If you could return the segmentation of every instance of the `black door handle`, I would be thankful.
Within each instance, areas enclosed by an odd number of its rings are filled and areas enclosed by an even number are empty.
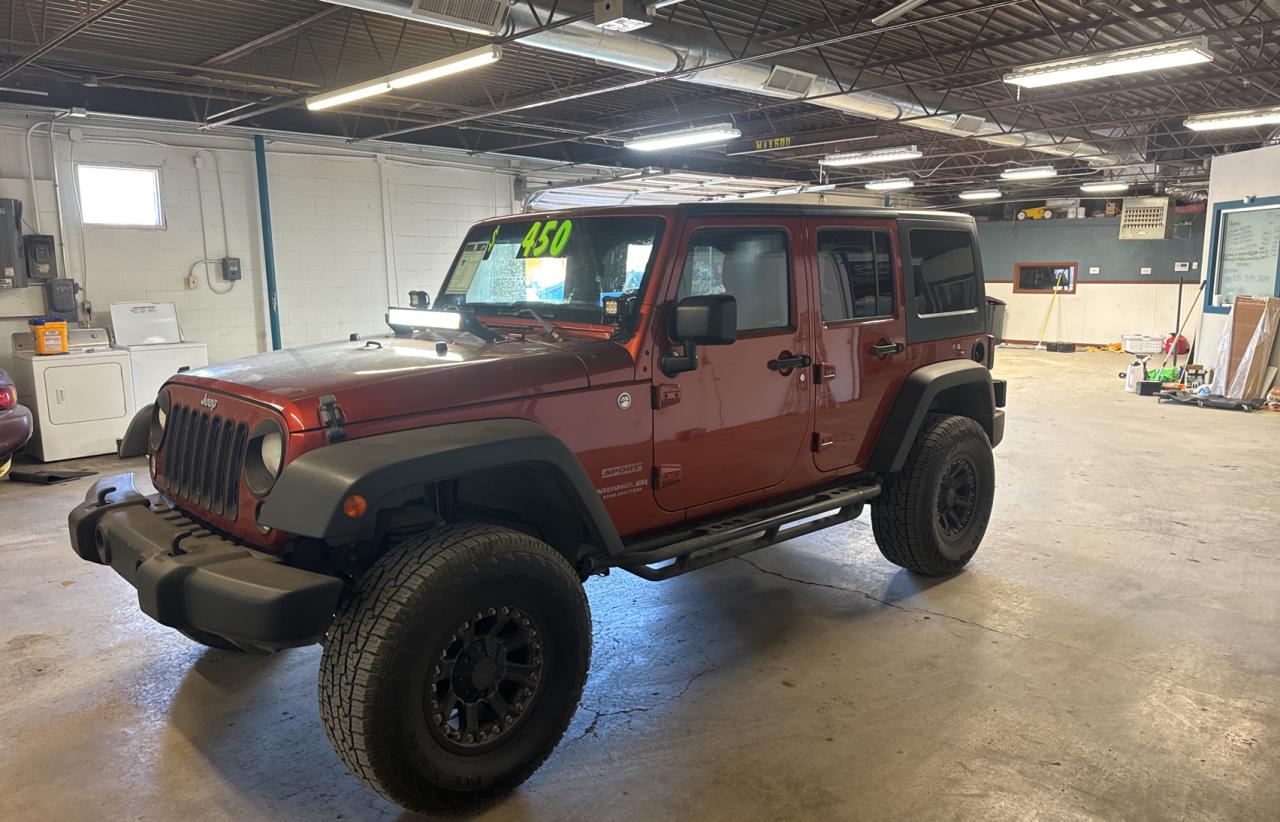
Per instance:
[[[807,367],[812,364],[812,358],[808,355],[798,355],[770,360],[767,364],[768,369],[779,371],[789,371],[794,369]]]
[[[869,350],[873,355],[883,358],[895,354],[904,352],[905,348],[904,343],[900,342],[891,343],[885,342],[872,345]]]

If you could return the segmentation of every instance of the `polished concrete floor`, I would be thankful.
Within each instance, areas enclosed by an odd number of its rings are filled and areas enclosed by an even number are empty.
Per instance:
[[[496,820],[699,819],[1276,820],[1280,806],[1280,416],[1168,407],[1121,392],[1121,355],[1001,351],[997,370],[1010,381],[1008,437],[997,453],[998,496],[986,542],[967,571],[943,582],[918,579],[882,561],[865,519],[659,585],[619,574],[587,584],[596,627],[594,664],[581,708],[557,752],[523,788],[482,818]],[[263,658],[207,651],[139,616],[131,588],[107,571],[70,555],[63,519],[91,480],[60,486],[0,485],[0,819],[385,819],[402,815],[347,774],[326,742],[315,704],[317,648]],[[118,464],[100,459],[88,464],[108,472]]]

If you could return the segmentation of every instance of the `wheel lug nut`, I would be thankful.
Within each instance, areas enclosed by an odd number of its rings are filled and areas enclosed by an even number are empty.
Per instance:
[[[501,612],[504,616],[509,614],[511,610],[507,607],[503,607],[502,609],[501,607]]]
[[[433,716],[433,721],[437,723],[438,724],[442,722],[442,716],[438,714],[437,714]]]

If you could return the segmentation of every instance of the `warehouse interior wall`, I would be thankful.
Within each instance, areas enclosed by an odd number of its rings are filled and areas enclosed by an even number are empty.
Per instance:
[[[1117,342],[1126,334],[1168,335],[1177,326],[1178,278],[1183,276],[1183,317],[1191,308],[1199,285],[1205,214],[1176,215],[1174,235],[1170,240],[1120,241],[1118,218],[1094,218],[1071,220],[981,222],[978,226],[988,296],[1007,301],[1004,337],[1009,340],[1040,341],[1042,328],[1045,340],[1100,345]],[[1079,271],[1076,293],[1059,295],[1050,314],[1051,295],[1015,293],[1013,281],[1017,263],[1078,263]],[[1185,334],[1190,337],[1198,321],[1193,319]],[[1177,263],[1186,263],[1187,272],[1175,271]]]
[[[96,126],[90,121],[63,119],[56,124],[54,141],[66,237],[58,240],[60,272],[87,287],[95,325],[108,325],[110,302],[142,299],[175,301],[186,338],[208,343],[211,363],[264,351],[270,346],[253,141],[245,134],[223,136],[126,125]],[[466,230],[474,221],[515,211],[514,172],[503,159],[488,166],[468,158],[358,151],[308,143],[306,138],[282,136],[268,139],[269,186],[284,346],[293,346],[383,330],[387,304],[406,304],[408,290],[436,291]],[[160,169],[164,228],[81,226],[74,184],[76,163],[135,166]],[[27,129],[45,116],[0,112],[0,197],[15,197],[25,202],[25,233],[35,233],[36,211],[28,176]],[[43,288],[0,290],[0,368],[11,354],[11,333],[26,329],[25,317],[45,312]],[[49,133],[43,125],[30,137],[41,233],[60,235],[53,194]],[[227,256],[242,259],[243,278],[229,293],[212,265],[213,288],[200,261]],[[199,281],[194,289],[186,285],[192,267]],[[224,213],[228,248],[223,242]]]

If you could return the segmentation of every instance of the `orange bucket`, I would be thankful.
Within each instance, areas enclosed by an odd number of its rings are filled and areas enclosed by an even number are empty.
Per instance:
[[[64,320],[53,318],[38,318],[29,321],[35,341],[35,350],[38,355],[48,355],[63,354],[68,352],[68,323]]]

